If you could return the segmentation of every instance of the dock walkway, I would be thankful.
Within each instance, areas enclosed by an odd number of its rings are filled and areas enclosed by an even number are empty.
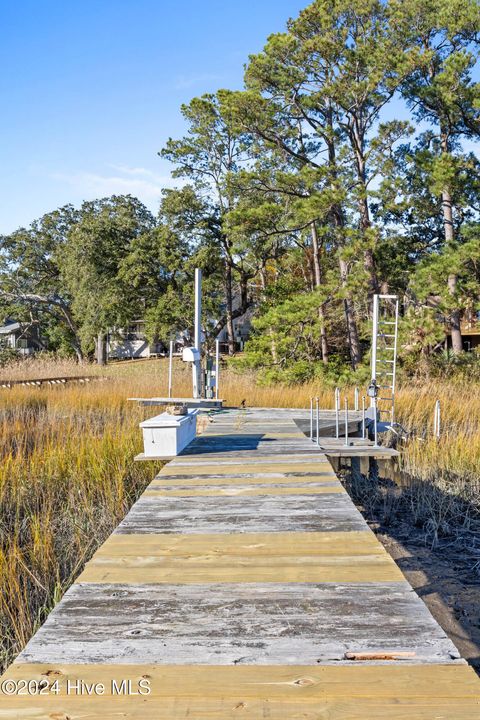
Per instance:
[[[478,720],[480,716],[480,682],[365,523],[327,461],[298,428],[294,410],[247,409],[220,412],[205,433],[160,472],[117,529],[103,545],[3,678],[7,690],[22,680],[56,683],[57,693],[0,696],[0,720],[234,720],[380,720]]]

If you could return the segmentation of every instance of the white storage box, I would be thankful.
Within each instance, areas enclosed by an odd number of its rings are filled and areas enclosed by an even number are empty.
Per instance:
[[[173,457],[177,455],[191,442],[196,438],[196,423],[198,410],[194,409],[189,411],[187,415],[174,416],[166,412],[140,423],[143,432],[144,448],[144,453],[145,457]]]

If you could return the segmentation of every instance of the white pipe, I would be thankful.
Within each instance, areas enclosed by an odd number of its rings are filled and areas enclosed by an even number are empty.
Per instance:
[[[195,312],[194,331],[195,335],[194,344],[195,348],[201,353],[201,326],[202,304],[202,271],[196,267],[195,272]]]
[[[339,388],[335,388],[335,401],[336,423],[336,437],[338,440],[339,436],[339,425],[340,397],[340,392]]]
[[[201,327],[202,305],[202,272],[199,268],[195,268],[195,307],[194,330],[194,345],[198,352],[198,359],[195,363],[194,371],[196,375],[196,384],[194,381],[194,397],[198,398],[202,397],[202,389],[201,354]]]
[[[366,404],[366,400],[365,396],[362,396],[362,438],[365,439],[366,437],[366,410],[365,406]]]
[[[216,350],[215,373],[215,396],[218,401],[219,398],[219,388],[220,366],[220,342],[217,338],[216,343]]]
[[[372,399],[373,401],[374,413],[374,448],[378,448],[378,441],[377,410],[377,398],[376,396]]]
[[[438,439],[440,438],[441,430],[441,409],[440,402],[438,399],[435,404],[434,417],[434,436]]]
[[[312,396],[310,399],[310,438],[313,443],[313,404],[314,400]]]
[[[373,311],[372,334],[371,363],[371,372],[372,380],[376,381],[377,349],[378,318],[379,316],[379,297],[377,293],[373,297]],[[372,407],[374,406],[373,397],[370,403]]]
[[[317,446],[319,446],[319,399],[320,398],[316,397],[316,440]]]
[[[173,355],[173,347],[174,343],[172,339],[170,342],[169,359],[169,365],[168,388],[168,397],[171,398],[172,396],[172,377]]]
[[[354,393],[354,407],[355,411],[358,411],[359,409],[359,389],[360,388],[356,387]]]
[[[348,433],[348,423],[349,419],[348,410],[348,398],[345,398],[345,446],[348,446],[349,442]]]

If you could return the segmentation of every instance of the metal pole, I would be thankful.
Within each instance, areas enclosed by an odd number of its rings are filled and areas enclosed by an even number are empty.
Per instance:
[[[359,389],[360,388],[356,387],[354,393],[354,407],[355,411],[358,411],[359,409]]]
[[[202,271],[196,267],[195,272],[195,318],[194,329],[195,335],[194,344],[196,349],[201,353],[201,325],[202,303]]]
[[[195,272],[195,306],[194,329],[194,347],[198,350],[199,356],[198,362],[196,364],[197,388],[196,397],[202,397],[202,387],[201,352],[201,326],[202,304],[202,271],[196,267]]]
[[[373,397],[374,417],[374,448],[378,448],[378,438],[377,417],[377,397]]]
[[[347,447],[349,443],[348,434],[348,398],[345,398],[345,444]]]
[[[391,420],[392,425],[395,419],[395,405],[396,383],[396,367],[398,344],[398,333],[399,311],[399,300],[397,296],[395,299],[395,325],[394,332],[395,336],[394,340],[393,367],[392,371],[393,375],[392,380],[392,401]]]
[[[316,402],[316,441],[318,447],[319,445],[319,398],[317,397],[315,398]]]
[[[441,438],[440,437],[441,429],[441,409],[440,402],[438,399],[435,404],[434,417],[434,434],[437,439]]]
[[[314,399],[312,396],[310,399],[310,438],[313,443],[313,405]]]
[[[366,400],[365,396],[362,396],[362,438],[365,439],[366,437]]]
[[[336,437],[338,440],[339,436],[339,427],[340,419],[339,421],[340,401],[340,392],[339,388],[335,388],[335,401],[336,423]]]
[[[168,390],[168,397],[171,398],[172,396],[172,378],[173,356],[173,347],[174,343],[172,339],[170,342],[169,361],[169,367]]]
[[[371,372],[372,380],[376,380],[377,370],[377,340],[378,328],[379,306],[379,297],[377,293],[373,297],[373,318],[372,337],[371,360]],[[370,405],[374,407],[374,400],[372,397]]]
[[[220,342],[217,338],[216,343],[216,350],[215,373],[215,397],[218,401],[219,397],[219,389],[220,367]]]

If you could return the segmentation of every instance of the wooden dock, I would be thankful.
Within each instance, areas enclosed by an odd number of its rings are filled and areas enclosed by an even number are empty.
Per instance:
[[[163,468],[114,533],[100,549],[3,678],[3,688],[11,689],[23,680],[57,683],[58,694],[0,695],[0,720],[265,720],[478,720],[480,716],[480,682],[368,527],[324,457],[296,425],[292,410],[221,411],[207,430],[179,456]]]
[[[95,381],[105,380],[105,377],[97,376],[67,376],[63,377],[55,377],[31,379],[9,380],[0,380],[0,388],[5,388],[10,389],[19,386],[25,386],[40,387],[44,385],[64,385],[72,382],[76,382],[83,384]]]

